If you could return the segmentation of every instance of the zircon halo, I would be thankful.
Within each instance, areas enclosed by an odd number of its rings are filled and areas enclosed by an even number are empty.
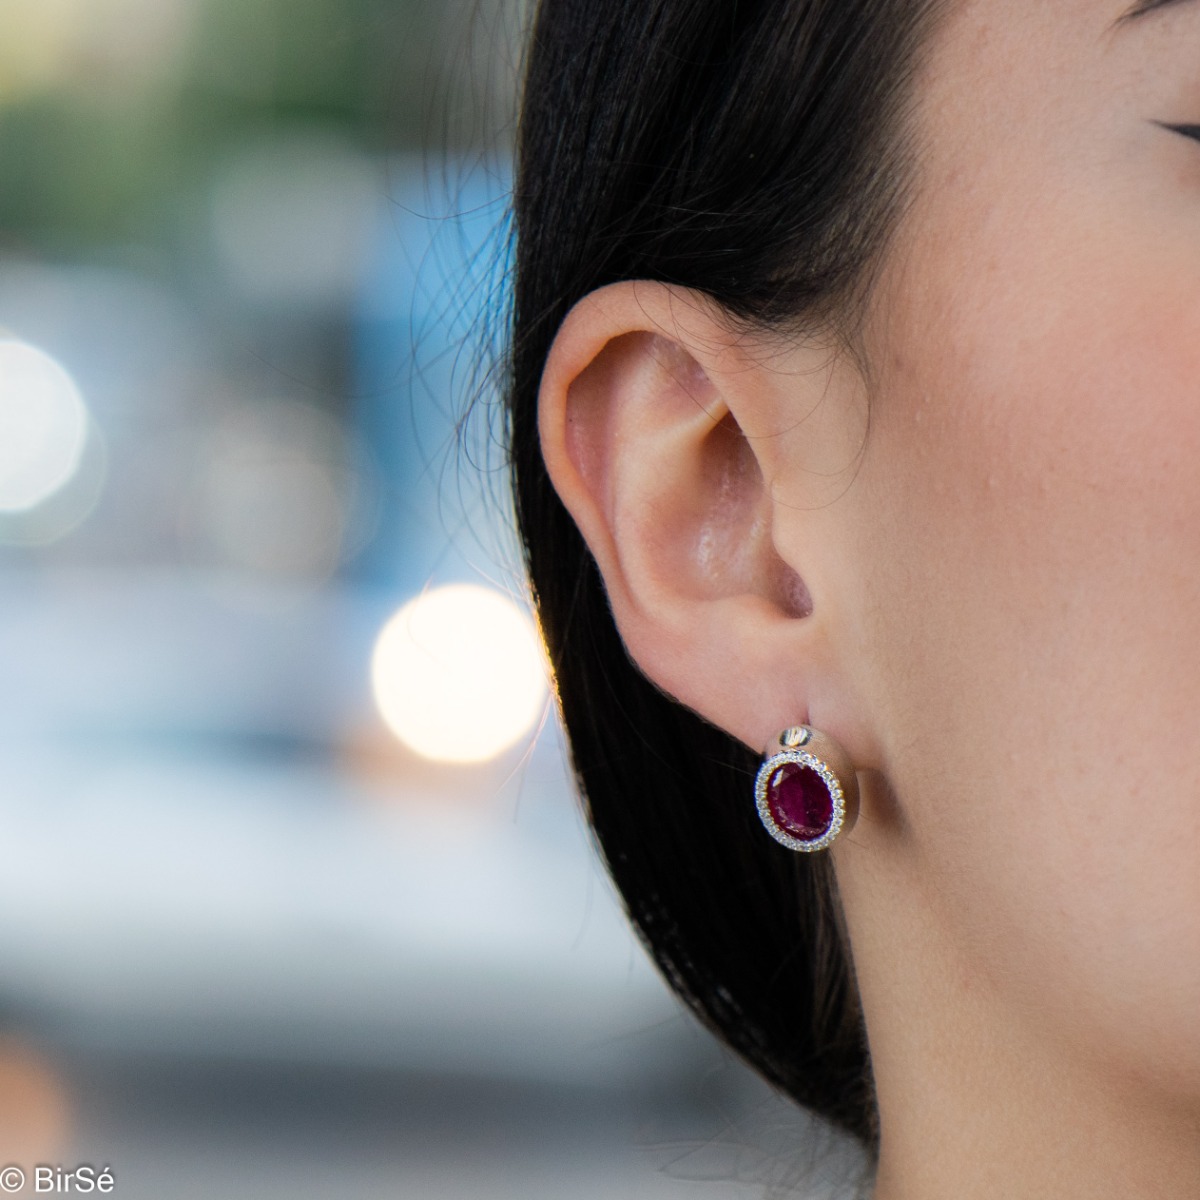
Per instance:
[[[789,849],[804,852],[820,851],[829,847],[841,831],[846,819],[846,798],[838,778],[827,764],[810,752],[799,749],[787,749],[770,756],[762,763],[755,781],[756,806],[764,827],[775,840]]]

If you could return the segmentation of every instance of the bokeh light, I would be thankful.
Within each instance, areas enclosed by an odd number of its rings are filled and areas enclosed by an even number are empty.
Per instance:
[[[14,1162],[31,1164],[61,1155],[68,1139],[70,1127],[70,1107],[66,1087],[51,1063],[33,1047],[10,1035],[0,1036],[0,1164]],[[34,1188],[30,1186],[20,1194],[32,1194]]]
[[[245,300],[292,308],[349,301],[356,293],[368,252],[370,236],[386,186],[378,165],[352,143],[328,131],[294,131],[284,138],[277,131],[270,139],[249,142],[230,155],[214,179],[211,198],[211,231],[217,258],[234,290]]]
[[[386,724],[405,745],[426,758],[453,763],[484,762],[504,752],[530,733],[544,711],[547,689],[543,655],[533,622],[511,599],[480,585],[460,584],[432,589],[405,605],[388,622],[377,639],[372,662],[372,681],[375,700]]]
[[[196,0],[4,0],[0,7],[4,23],[4,37],[0,41],[0,104],[77,81],[93,85],[99,80],[125,88],[168,77],[183,50],[193,22]]]
[[[0,513],[16,513],[32,509],[63,488],[78,471],[87,439],[89,415],[75,382],[60,363],[42,351],[19,340],[0,340]]]
[[[245,400],[217,419],[198,447],[192,491],[180,530],[186,543],[214,565],[298,584],[320,582],[330,577],[344,552],[352,551],[374,517],[374,493],[377,489],[367,455],[330,416],[307,404],[286,400]]]

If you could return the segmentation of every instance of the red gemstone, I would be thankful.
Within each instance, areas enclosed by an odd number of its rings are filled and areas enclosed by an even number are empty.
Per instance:
[[[816,840],[827,832],[833,817],[833,798],[823,778],[811,768],[795,763],[784,763],[773,772],[768,780],[767,795],[770,814],[780,829],[793,837],[806,841]]]

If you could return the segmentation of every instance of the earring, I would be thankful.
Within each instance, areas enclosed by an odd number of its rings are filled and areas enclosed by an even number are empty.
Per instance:
[[[785,729],[767,749],[755,780],[755,794],[758,813],[769,834],[778,842],[794,851],[811,852],[827,849],[841,833],[852,828],[858,813],[858,790],[855,772],[843,748],[829,736],[802,724]]]

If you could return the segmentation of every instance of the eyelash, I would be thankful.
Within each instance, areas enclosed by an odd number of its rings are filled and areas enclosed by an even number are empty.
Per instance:
[[[1155,122],[1163,128],[1200,142],[1200,124],[1174,124],[1162,122]]]

